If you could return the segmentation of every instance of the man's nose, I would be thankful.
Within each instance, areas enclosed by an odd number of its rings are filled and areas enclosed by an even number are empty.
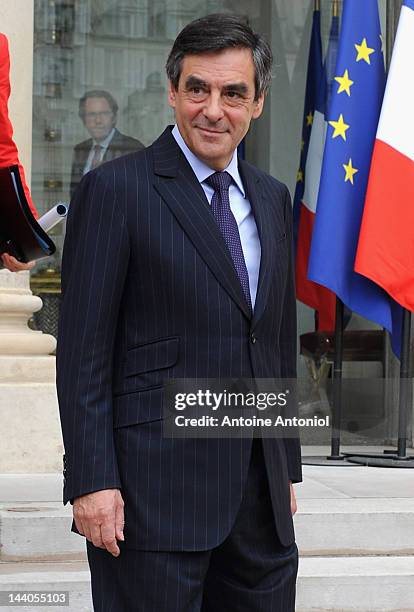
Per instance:
[[[220,120],[223,116],[223,111],[221,103],[221,99],[220,94],[211,93],[207,99],[203,111],[204,116],[212,123],[215,123]]]

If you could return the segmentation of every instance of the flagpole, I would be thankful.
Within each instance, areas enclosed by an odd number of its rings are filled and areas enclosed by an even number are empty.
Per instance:
[[[320,11],[320,0],[314,0],[314,10],[316,11]]]
[[[344,303],[336,296],[335,342],[334,362],[333,371],[334,386],[333,395],[333,415],[331,439],[331,454],[326,458],[329,460],[343,460],[344,457],[340,454],[340,441],[341,427],[342,405],[342,385],[341,385],[343,370],[343,342],[344,320]],[[337,18],[339,14],[339,4],[338,0],[333,0],[332,7],[332,17]]]
[[[410,393],[408,393],[408,387],[407,380],[410,376],[410,354],[411,332],[411,312],[404,308],[403,317],[402,339],[400,369],[399,404],[398,438],[397,451],[397,458],[401,460],[414,459],[413,457],[408,457],[406,448],[407,444],[407,416],[410,399]],[[398,21],[394,3],[387,0],[387,55],[386,59],[387,71],[389,70],[392,55],[393,43],[395,38]]]
[[[340,453],[341,437],[342,407],[342,388],[343,366],[344,325],[344,303],[336,296],[336,314],[335,325],[334,348],[334,360],[332,377],[333,379],[332,416],[331,439],[331,450],[330,455],[315,456],[311,455],[307,456],[302,459],[302,463],[306,465],[329,465],[341,467],[354,467],[351,463],[346,461],[347,458],[346,453]]]
[[[342,405],[342,385],[341,385],[343,370],[343,342],[344,320],[344,304],[337,296],[336,301],[335,341],[334,361],[333,370],[333,377],[334,385],[333,389],[332,418],[331,447],[331,454],[326,458],[329,460],[343,460],[344,456],[340,454],[340,441],[341,427]]]
[[[393,459],[405,461],[410,460],[414,460],[414,456],[407,455],[407,433],[408,413],[411,402],[411,395],[409,391],[409,387],[407,381],[410,377],[410,355],[411,333],[411,312],[406,309],[403,310],[402,331],[402,340],[401,349],[400,370],[399,398],[398,407],[398,434],[397,451],[391,450],[384,450],[384,454],[389,456]]]
[[[342,403],[342,385],[341,385],[343,370],[343,342],[344,320],[344,303],[336,296],[335,342],[334,360],[333,371],[333,377],[334,385],[333,392],[332,415],[331,448],[331,454],[326,458],[329,460],[342,460],[345,458],[340,453],[341,431]],[[333,0],[332,5],[332,17],[337,18],[339,14],[339,0]]]
[[[397,458],[403,460],[408,459],[406,450],[407,422],[408,405],[410,400],[410,394],[408,391],[408,381],[410,374],[410,351],[411,329],[411,312],[404,308],[403,318],[402,347],[400,369],[399,406],[399,418],[398,441]]]

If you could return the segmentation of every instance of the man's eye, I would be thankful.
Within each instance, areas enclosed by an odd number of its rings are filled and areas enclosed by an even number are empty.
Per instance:
[[[236,99],[240,97],[240,94],[238,92],[234,91],[228,91],[226,96],[232,99]]]
[[[197,95],[203,93],[203,89],[199,87],[194,87],[189,90],[193,93]]]

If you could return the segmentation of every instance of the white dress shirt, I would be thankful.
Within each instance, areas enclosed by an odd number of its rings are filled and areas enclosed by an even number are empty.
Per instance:
[[[237,150],[235,150],[229,164],[225,169],[231,176],[233,180],[229,189],[230,208],[237,222],[241,244],[248,273],[252,307],[254,307],[257,293],[261,254],[261,247],[256,224],[250,202],[246,196],[244,188],[238,168]],[[176,124],[171,132],[186,158],[200,183],[210,205],[215,190],[204,181],[215,171],[202,161],[189,149],[181,135]]]

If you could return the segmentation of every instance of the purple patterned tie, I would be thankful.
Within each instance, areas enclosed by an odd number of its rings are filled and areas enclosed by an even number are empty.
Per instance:
[[[252,311],[252,307],[249,284],[249,278],[241,243],[237,222],[230,208],[229,189],[232,179],[228,172],[215,172],[204,181],[214,189],[214,192],[211,203],[212,212],[228,247],[247,302]]]

